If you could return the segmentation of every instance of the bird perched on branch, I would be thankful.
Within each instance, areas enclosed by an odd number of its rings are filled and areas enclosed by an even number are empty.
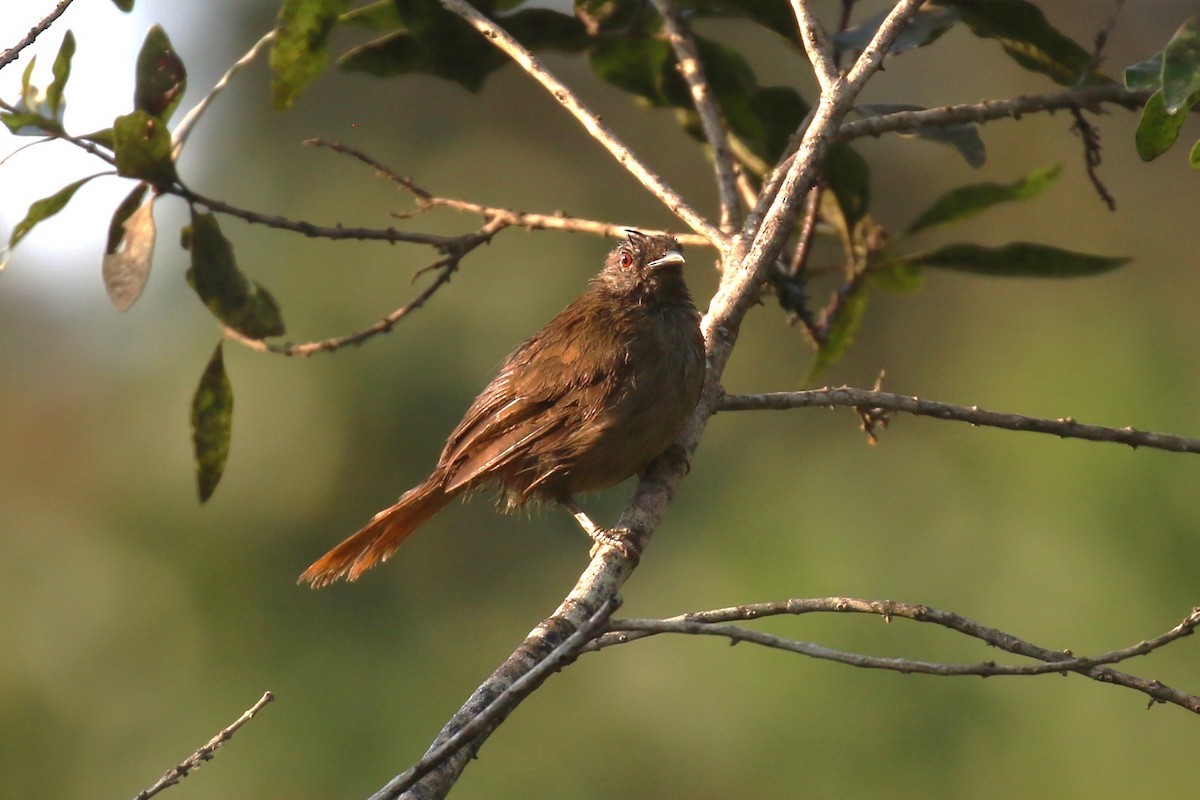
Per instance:
[[[610,487],[642,471],[674,442],[698,402],[705,371],[705,352],[697,312],[682,276],[683,252],[674,237],[627,230],[627,238],[612,251],[586,291],[510,355],[449,436],[433,473],[312,565],[299,578],[317,588],[343,578],[353,581],[369,568],[389,557],[406,537],[458,495],[490,486],[499,487],[505,511],[519,508],[531,500],[554,501],[568,509],[595,542],[625,548],[625,531],[597,527],[574,501],[577,495]]]

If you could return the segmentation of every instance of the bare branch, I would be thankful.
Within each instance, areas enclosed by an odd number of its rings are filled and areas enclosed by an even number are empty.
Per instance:
[[[1123,648],[1088,657],[1075,657],[1071,652],[1046,649],[995,628],[987,627],[954,613],[914,604],[837,597],[810,599],[793,599],[778,603],[761,603],[682,615],[668,619],[611,620],[608,632],[586,648],[590,651],[662,633],[721,636],[736,642],[747,642],[858,667],[943,676],[1012,676],[1075,672],[1100,682],[1123,686],[1147,694],[1153,702],[1170,703],[1200,715],[1200,697],[1176,690],[1157,681],[1123,673],[1104,666],[1151,653],[1193,633],[1200,624],[1200,607],[1194,608],[1179,624],[1157,637]],[[976,664],[948,664],[897,658],[885,658],[845,652],[727,624],[735,620],[750,620],[782,614],[798,615],[819,612],[878,614],[888,621],[894,616],[939,625],[975,638],[1007,652],[1044,662],[1032,665],[999,665],[991,660]]]
[[[19,58],[20,51],[29,46],[56,20],[62,15],[74,0],[61,0],[55,8],[32,28],[25,37],[12,47],[0,54],[0,69]]]
[[[540,661],[505,688],[452,734],[430,749],[419,762],[394,779],[372,796],[370,800],[393,800],[476,738],[494,729],[523,698],[533,692],[552,674],[572,662],[584,646],[605,626],[611,615],[619,605],[619,600],[614,596],[608,600],[579,628],[561,642]]]
[[[723,243],[727,237],[696,211],[656,173],[631,151],[602,120],[582,103],[572,90],[560,81],[531,53],[502,28],[463,0],[440,0],[445,7],[466,21],[504,52],[528,74],[540,83],[583,127],[598,142],[649,191],[690,227],[716,244]]]
[[[172,135],[173,147],[172,158],[177,160],[192,128],[215,98],[226,88],[241,69],[250,64],[267,45],[275,40],[276,31],[272,30],[260,38],[245,54],[232,64],[222,77],[217,81],[206,96],[189,111],[176,127]]]
[[[728,233],[739,221],[738,196],[733,156],[730,147],[728,132],[717,101],[704,71],[695,40],[678,7],[672,0],[652,0],[663,19],[670,43],[678,59],[680,71],[687,83],[707,141],[712,151],[716,181],[721,210],[721,228]]]
[[[259,711],[274,699],[273,693],[267,690],[256,703],[231,724],[222,730],[207,743],[198,749],[183,762],[169,770],[153,785],[137,794],[133,800],[146,800],[166,788],[178,783],[193,770],[199,768],[203,762],[211,760],[215,752],[243,726],[256,716]]]
[[[889,132],[906,131],[925,126],[942,126],[974,122],[981,123],[1007,118],[1019,119],[1024,114],[1082,107],[1098,110],[1105,102],[1131,109],[1140,108],[1149,97],[1149,93],[1130,91],[1117,83],[1070,89],[1042,95],[1025,95],[1003,100],[993,100],[972,104],[950,105],[939,108],[916,111],[896,112],[843,124],[836,137],[837,141],[844,142],[867,136],[877,136]]]
[[[874,411],[900,411],[915,415],[968,423],[972,425],[1049,434],[1061,437],[1122,444],[1135,448],[1144,447],[1182,453],[1200,453],[1200,440],[1176,435],[1135,430],[1131,427],[1115,428],[1079,423],[1072,418],[1048,419],[985,410],[976,406],[966,407],[885,392],[844,387],[791,392],[778,392],[750,395],[727,395],[719,402],[718,411],[779,410],[809,407],[842,407],[865,408]]]

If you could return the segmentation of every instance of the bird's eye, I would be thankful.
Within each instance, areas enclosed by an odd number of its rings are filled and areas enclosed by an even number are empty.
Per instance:
[[[634,264],[634,259],[631,253],[626,250],[621,250],[619,257],[619,263],[622,269],[629,269]]]

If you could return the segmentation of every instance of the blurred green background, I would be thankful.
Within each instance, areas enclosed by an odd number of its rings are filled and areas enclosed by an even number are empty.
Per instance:
[[[223,483],[206,507],[196,502],[188,423],[190,397],[219,332],[183,280],[182,203],[159,201],[159,243],[148,290],[131,312],[119,316],[105,296],[98,269],[110,209],[129,187],[117,179],[84,188],[68,211],[30,234],[0,277],[0,458],[0,797],[131,797],[271,689],[278,700],[171,798],[363,798],[419,756],[448,716],[567,591],[586,562],[588,545],[565,513],[501,517],[486,498],[451,506],[359,584],[315,592],[294,585],[301,569],[426,474],[449,430],[505,353],[578,294],[610,245],[589,236],[507,231],[472,258],[430,305],[365,346],[303,361],[226,347],[236,400],[233,447]],[[1169,629],[1200,601],[1200,459],[901,417],[870,448],[850,411],[722,414],[711,422],[691,473],[625,594],[624,616],[661,616],[743,602],[835,594],[920,602],[956,611],[1045,645],[1086,654],[1130,644]],[[524,704],[486,745],[455,797],[1179,797],[1193,792],[1200,719],[1078,677],[947,679],[863,671],[709,639],[651,640],[584,657]],[[1119,207],[1109,214],[1085,178],[1081,145],[1066,113],[986,125],[989,164],[976,172],[948,150],[894,136],[857,145],[873,166],[874,215],[897,231],[946,188],[980,180],[1011,181],[1035,168],[1061,162],[1065,174],[1047,196],[985,215],[920,243],[1035,241],[1136,260],[1119,272],[1076,282],[999,281],[931,273],[922,292],[902,297],[876,292],[858,343],[825,379],[865,387],[885,368],[889,390],[985,408],[1200,435],[1199,176],[1185,167],[1186,144],[1147,166],[1133,154],[1133,113],[1103,116],[1104,178]],[[266,67],[257,63],[213,106],[180,163],[197,190],[247,208],[330,224],[384,227],[410,199],[350,160],[298,144],[315,135],[359,146],[432,192],[495,205],[678,228],[677,224],[526,77],[506,67],[477,96],[437,79],[380,80],[329,72],[287,114],[270,111]],[[272,24],[273,2],[182,4],[143,0],[129,17],[105,3],[77,4],[35,48],[45,72],[68,26],[80,38],[67,121],[73,131],[98,129],[128,107],[134,54],[147,25],[161,21],[190,69],[186,109]],[[410,278],[432,253],[412,247],[318,241],[223,219],[243,269],[275,293],[295,342],[337,335],[369,324],[416,294]],[[990,43],[955,29],[935,46],[894,59],[862,99],[934,105],[1052,90]],[[644,113],[573,59],[549,54],[546,61],[682,193],[711,212],[710,168],[666,112]],[[969,663],[998,656],[966,638],[908,623],[841,617],[773,621],[762,628],[866,653]],[[749,316],[724,383],[730,392],[799,389],[812,355],[771,301]],[[0,165],[0,232],[5,238],[30,202],[96,167],[54,145]],[[1195,3],[1129,0],[1104,62],[1112,73],[1157,51]],[[748,25],[700,25],[703,33],[744,48],[763,82],[812,86],[804,59]],[[1200,691],[1200,641],[1186,640],[1126,668],[1193,692]],[[1044,2],[1055,25],[1086,44],[1109,17],[1110,2]],[[54,4],[24,0],[5,5],[7,47]],[[716,284],[711,255],[689,251],[690,278],[702,308]],[[614,519],[630,494],[629,484],[586,501],[601,519]],[[463,232],[476,220],[447,214],[416,223],[443,232]],[[0,73],[4,98],[12,100],[24,59]],[[4,154],[26,142],[0,137]]]

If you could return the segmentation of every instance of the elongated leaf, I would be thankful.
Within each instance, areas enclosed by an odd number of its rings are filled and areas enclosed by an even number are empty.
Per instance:
[[[149,274],[156,233],[153,211],[154,197],[148,201],[137,206],[119,223],[123,233],[114,248],[111,244],[112,233],[110,227],[110,247],[102,258],[102,276],[106,291],[113,305],[121,312],[128,310],[141,294]],[[125,203],[121,204],[113,218],[113,226],[124,212]],[[145,192],[143,183],[140,191],[136,189],[130,198]]]
[[[170,184],[177,180],[177,175],[172,157],[172,146],[171,137],[166,125],[162,120],[144,110],[138,110],[116,118],[113,127],[113,141],[118,175],[146,181],[154,185]]]
[[[1150,96],[1143,109],[1135,135],[1135,147],[1140,158],[1147,162],[1153,160],[1167,151],[1175,142],[1188,115],[1184,113],[1171,114],[1167,111],[1163,93],[1161,89]]]
[[[1200,140],[1198,140],[1191,149],[1189,153],[1189,166],[1193,169],[1200,170]]]
[[[897,256],[889,252],[884,252],[868,269],[867,275],[872,284],[889,291],[896,293],[906,293],[918,290],[923,284],[923,276],[919,267],[913,264],[905,258]]]
[[[1200,91],[1200,13],[1183,23],[1165,47],[1163,53],[1162,87],[1167,113],[1172,114],[1188,111],[1195,102],[1195,97]]]
[[[49,114],[61,123],[64,106],[64,93],[71,69],[71,61],[76,49],[76,43],[72,32],[68,30],[63,40],[53,66],[53,80],[47,89],[45,103],[48,109]]]
[[[972,217],[997,204],[1032,198],[1042,193],[1051,185],[1061,172],[1061,165],[1055,165],[1035,171],[1012,184],[1001,184],[989,182],[974,184],[953,189],[940,197],[909,226],[907,233],[911,234],[923,229]]]
[[[178,105],[186,88],[186,69],[182,60],[173,48],[167,35],[161,26],[153,25],[147,33],[137,58],[134,104],[136,110],[145,112],[166,122]]]
[[[976,36],[996,40],[1011,58],[1024,68],[1047,76],[1060,85],[1074,86],[1091,65],[1091,53],[1052,26],[1037,6],[1025,0],[944,0],[957,8],[963,21]],[[1108,80],[1094,68],[1087,74],[1086,83],[1094,83]]]
[[[328,58],[327,43],[328,37],[338,18],[348,5],[348,0],[287,0],[280,10],[276,28],[276,36],[270,55],[270,65],[274,74],[273,83],[274,106],[278,109],[287,109],[310,82],[325,69]]]
[[[9,240],[9,248],[13,247],[21,241],[37,224],[61,211],[68,203],[79,188],[92,179],[98,176],[94,175],[79,180],[67,185],[52,195],[32,203],[25,217],[14,227]]]
[[[268,291],[242,273],[237,267],[231,245],[221,232],[215,215],[192,213],[192,226],[185,230],[186,245],[191,253],[191,266],[186,274],[189,283],[214,315],[226,325],[244,335],[253,339],[282,335],[285,330],[279,307]]]
[[[994,248],[971,244],[957,244],[920,254],[907,256],[907,260],[914,265],[940,268],[999,277],[1030,277],[1063,278],[1090,276],[1113,270],[1127,263],[1130,259],[1099,256],[1074,252],[1042,244],[1016,242]]]
[[[222,477],[229,451],[232,427],[233,399],[232,387],[224,368],[222,343],[218,343],[201,377],[193,398],[191,413],[191,422],[199,499],[203,503],[210,498]]]
[[[820,346],[806,378],[806,383],[811,384],[817,380],[821,374],[840,359],[852,343],[860,328],[866,311],[868,297],[865,282],[859,281],[849,289],[825,340]]]

